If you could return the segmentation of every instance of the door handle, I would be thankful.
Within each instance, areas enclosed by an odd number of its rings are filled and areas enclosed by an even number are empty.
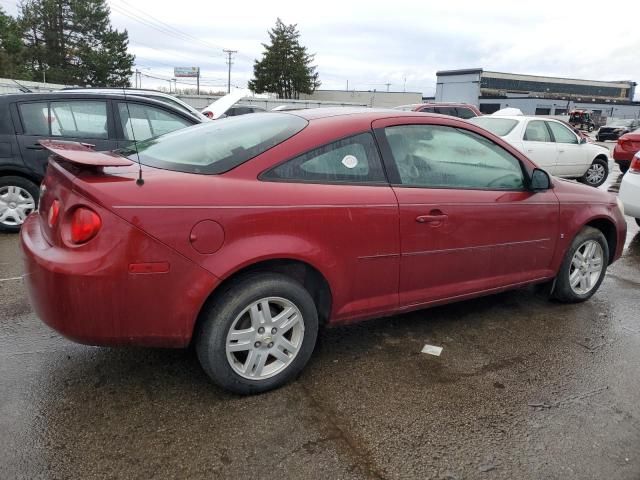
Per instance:
[[[432,213],[434,214],[422,215],[416,217],[416,222],[420,223],[439,224],[445,221],[449,217],[445,214],[441,213]]]
[[[34,145],[27,146],[26,149],[33,150],[42,150],[45,148],[38,144],[34,144]]]

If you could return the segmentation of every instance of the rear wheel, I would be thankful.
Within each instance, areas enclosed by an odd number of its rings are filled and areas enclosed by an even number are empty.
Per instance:
[[[39,189],[37,185],[31,181],[22,177],[14,176],[0,177],[0,231],[11,232],[17,232],[29,214],[36,210],[39,197]]]
[[[316,307],[308,291],[301,285],[285,275],[268,273],[257,273],[234,282],[206,309],[196,340],[196,348],[199,360],[207,374],[220,386],[236,393],[249,394],[264,392],[281,386],[295,378],[307,363],[314,349],[318,330],[318,320]]]
[[[584,227],[574,239],[570,247],[567,251],[557,276],[553,297],[564,302],[572,303],[585,301],[597,291],[604,278],[608,264],[609,252],[607,241],[601,231],[591,227]]]
[[[593,187],[598,187],[603,184],[606,180],[608,175],[608,165],[605,160],[600,158],[595,158],[585,174],[579,180],[584,183]]]

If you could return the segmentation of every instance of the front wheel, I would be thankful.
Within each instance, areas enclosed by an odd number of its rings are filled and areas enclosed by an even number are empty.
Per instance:
[[[603,184],[606,180],[608,175],[608,165],[606,161],[600,158],[596,158],[582,177],[579,179],[581,182],[593,187],[598,187]]]
[[[318,319],[316,306],[308,291],[299,283],[284,275],[271,273],[256,273],[233,283],[204,310],[196,340],[196,349],[201,365],[214,382],[226,389],[239,394],[250,394],[264,392],[281,386],[297,377],[308,361],[314,349],[318,330]]]
[[[0,177],[0,231],[11,232],[18,232],[26,217],[37,208],[39,196],[39,187],[33,182],[22,177],[14,176],[8,176],[4,177]]]
[[[594,126],[593,125],[589,125],[587,129],[589,133],[590,132],[593,132],[594,128]]]
[[[600,230],[590,227],[584,227],[574,239],[564,258],[556,279],[553,297],[563,302],[572,303],[585,301],[597,291],[604,278],[609,258],[609,249],[606,239]]]

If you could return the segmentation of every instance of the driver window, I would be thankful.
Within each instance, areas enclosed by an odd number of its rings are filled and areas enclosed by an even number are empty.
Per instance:
[[[579,142],[575,134],[568,129],[564,126],[558,123],[554,122],[547,122],[552,132],[556,142],[559,143],[578,144]]]
[[[524,177],[519,160],[489,139],[469,131],[452,127],[429,125],[403,125],[385,128],[385,132],[402,185],[436,188],[500,190],[524,189]]]

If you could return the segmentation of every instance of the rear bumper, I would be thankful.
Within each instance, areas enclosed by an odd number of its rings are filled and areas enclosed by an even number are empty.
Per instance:
[[[112,226],[109,233],[103,231],[99,234],[108,237],[97,243],[98,236],[87,244],[88,248],[75,250],[68,247],[51,245],[42,234],[40,214],[32,214],[22,226],[20,235],[25,271],[25,282],[30,300],[38,316],[49,326],[71,340],[89,345],[127,345],[181,347],[189,343],[196,318],[204,301],[219,282],[217,278],[162,244],[151,238],[108,212],[101,211],[102,218],[110,216],[109,222]],[[134,274],[128,272],[130,263],[166,261],[170,265],[168,273]]]
[[[616,163],[620,165],[628,167],[630,164],[632,159],[636,152],[625,150],[621,148],[620,144],[616,144],[613,153],[613,157]]]

